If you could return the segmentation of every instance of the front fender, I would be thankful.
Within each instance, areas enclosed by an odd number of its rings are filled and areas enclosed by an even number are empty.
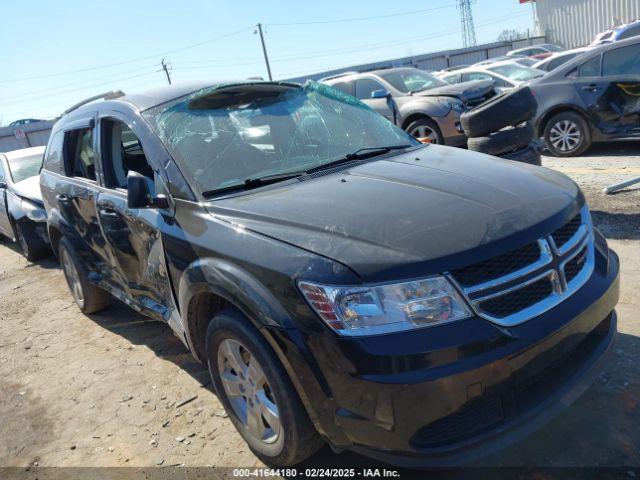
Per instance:
[[[435,118],[447,116],[450,112],[451,108],[448,104],[439,102],[434,96],[433,98],[416,98],[406,103],[400,107],[399,112],[402,122],[406,119],[417,114]]]
[[[184,271],[180,279],[179,292],[178,296],[181,313],[184,319],[191,299],[197,294],[205,292],[214,293],[227,301],[242,311],[254,324],[258,328],[265,326],[284,328],[291,328],[292,324],[289,315],[271,292],[250,273],[225,260],[212,258],[197,259]],[[189,331],[189,322],[184,321],[187,338],[192,339]]]

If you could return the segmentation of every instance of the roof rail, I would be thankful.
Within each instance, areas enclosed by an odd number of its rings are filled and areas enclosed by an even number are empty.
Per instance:
[[[348,72],[344,72],[337,74],[332,75],[325,77],[324,77],[318,80],[320,82],[333,79],[338,78],[345,76],[361,73],[357,71],[346,71]]]
[[[90,97],[75,104],[71,107],[64,111],[62,115],[67,114],[76,109],[84,105],[92,102],[98,100],[109,100],[121,97],[125,95],[120,89],[116,91],[111,91],[100,94]]]

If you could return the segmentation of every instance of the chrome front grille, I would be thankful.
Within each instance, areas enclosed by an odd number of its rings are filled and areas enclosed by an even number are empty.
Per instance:
[[[449,277],[465,295],[478,315],[498,324],[506,326],[517,325],[550,309],[574,293],[592,274],[594,266],[594,253],[592,229],[588,210],[586,206],[577,215],[556,231],[537,241],[515,250],[469,266],[451,271]]]

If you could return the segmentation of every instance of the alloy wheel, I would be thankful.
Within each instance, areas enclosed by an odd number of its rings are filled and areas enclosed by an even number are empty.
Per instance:
[[[408,132],[413,136],[417,138],[428,138],[432,144],[437,144],[439,143],[438,139],[438,135],[433,128],[425,125],[421,125],[415,127]]]
[[[579,146],[582,139],[582,133],[579,126],[571,120],[565,120],[567,119],[559,121],[552,126],[549,133],[549,140],[555,149],[562,152],[569,152],[575,150]]]
[[[64,274],[74,299],[78,305],[82,306],[84,299],[80,278],[75,264],[66,249],[62,249],[61,258]]]
[[[218,366],[221,382],[230,403],[236,416],[246,429],[249,435],[262,442],[269,444],[276,442],[282,432],[282,427],[279,410],[264,371],[253,354],[241,343],[234,339],[224,339],[218,347]]]

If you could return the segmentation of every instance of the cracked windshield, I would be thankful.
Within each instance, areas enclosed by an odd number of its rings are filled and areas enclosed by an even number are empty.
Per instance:
[[[291,85],[253,85],[218,87],[197,92],[170,104],[151,109],[145,114],[171,153],[179,162],[184,173],[200,192],[209,192],[242,184],[248,180],[274,175],[305,171],[342,158],[359,150],[386,147],[420,145],[415,139],[354,98],[330,87],[312,82],[302,87]]]

